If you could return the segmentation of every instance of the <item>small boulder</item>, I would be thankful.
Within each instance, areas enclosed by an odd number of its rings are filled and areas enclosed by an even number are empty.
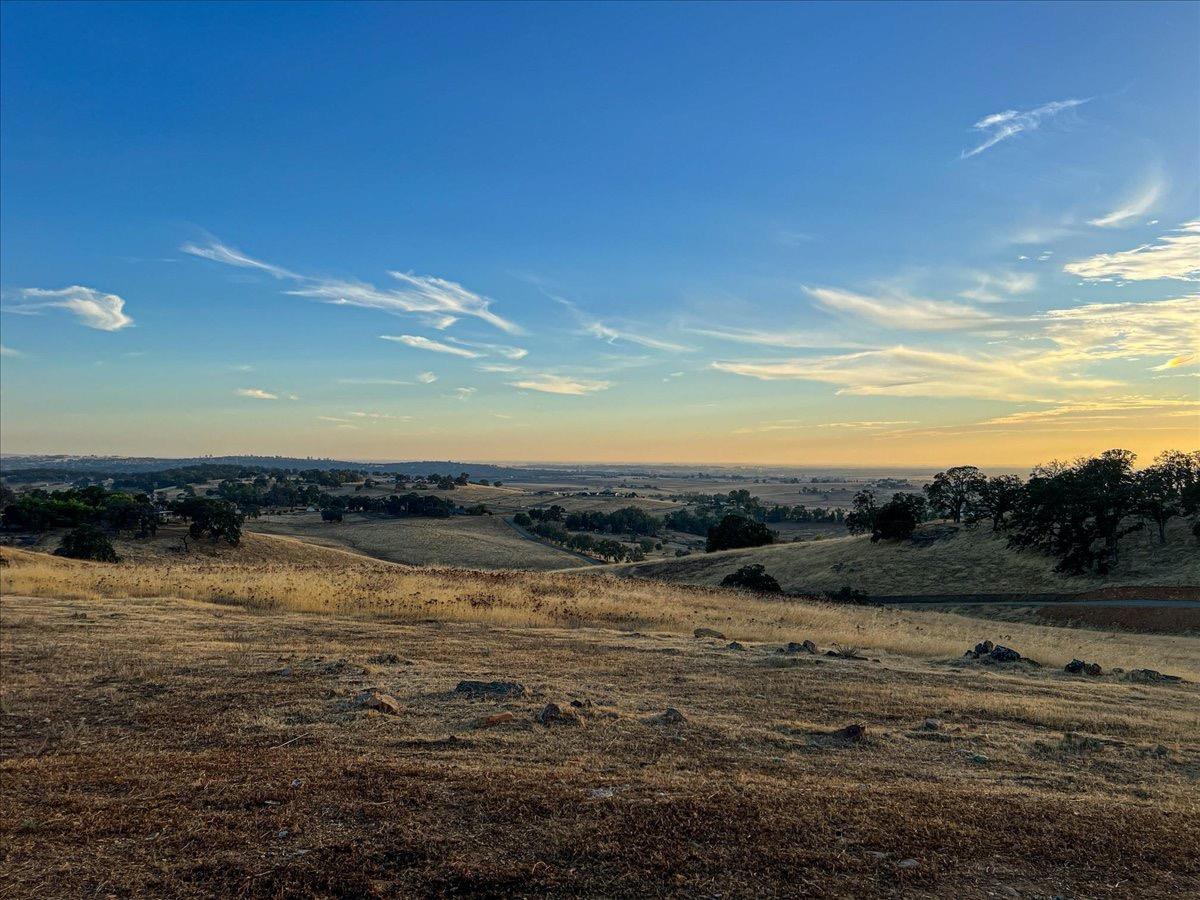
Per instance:
[[[940,731],[942,727],[942,723],[939,719],[933,718],[926,718],[923,722],[921,728],[927,731]]]
[[[459,682],[454,690],[454,694],[472,699],[510,699],[522,697],[525,693],[525,688],[519,683],[511,681],[495,681],[487,682],[471,680],[465,680]]]
[[[746,648],[740,642],[732,641],[726,645],[726,649],[734,651],[745,651]]]
[[[552,702],[547,704],[536,716],[535,720],[544,726],[549,727],[556,725],[581,725],[585,722],[575,709],[570,707],[563,708]]]
[[[1092,677],[1100,676],[1103,672],[1102,667],[1096,663],[1090,663],[1077,659],[1073,659],[1064,667],[1064,671],[1070,674],[1080,674]]]
[[[994,661],[999,662],[1015,662],[1021,660],[1021,655],[1016,651],[1010,648],[997,645],[988,656]]]
[[[675,725],[686,724],[687,720],[685,716],[677,709],[669,706],[664,712],[650,717],[646,720],[647,724],[658,725]]]
[[[400,663],[400,657],[394,653],[378,653],[368,658],[366,662],[376,665],[393,665]]]
[[[1155,670],[1147,669],[1135,669],[1129,671],[1125,677],[1130,681],[1138,683],[1150,683],[1163,682],[1178,683],[1184,680],[1179,676],[1166,675]]]
[[[867,730],[865,725],[860,723],[853,723],[829,733],[829,736],[841,740],[858,743],[862,741],[866,738]]]
[[[725,639],[725,635],[717,630],[705,627],[701,627],[694,629],[694,638],[706,638]]]
[[[788,642],[779,652],[787,654],[797,654],[802,653],[815,654],[819,653],[816,644],[812,641],[807,639],[802,642]]]
[[[475,727],[480,728],[494,727],[495,726],[512,722],[516,719],[513,713],[505,711],[496,713],[482,717],[476,720]]]
[[[360,693],[355,699],[355,705],[361,708],[378,711],[385,714],[396,715],[402,713],[402,708],[399,702],[391,695],[375,689],[371,689]]]
[[[897,868],[904,869],[916,869],[919,865],[919,861],[913,858],[907,858],[901,860],[896,863]]]

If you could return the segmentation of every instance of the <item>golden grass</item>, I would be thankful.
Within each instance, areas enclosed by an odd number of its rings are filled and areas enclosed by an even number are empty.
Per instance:
[[[410,567],[380,562],[283,538],[248,534],[243,547],[219,557],[150,558],[115,565],[80,562],[4,547],[0,589],[6,595],[76,598],[171,597],[238,605],[260,610],[342,614],[400,622],[474,622],[513,627],[595,627],[687,633],[700,626],[718,628],[732,640],[780,642],[810,638],[823,645],[836,644],[923,658],[953,658],[984,637],[1002,642],[1045,664],[1060,666],[1074,657],[1127,668],[1147,667],[1193,679],[1200,678],[1200,639],[1180,636],[1116,634],[976,619],[952,614],[837,605],[806,600],[773,600],[720,590],[604,576]]]
[[[1146,534],[1134,534],[1124,539],[1121,564],[1110,577],[1066,577],[1053,571],[1054,559],[1035,551],[1017,552],[1008,548],[1005,536],[993,534],[987,526],[962,528],[949,537],[922,546],[914,543],[871,542],[866,535],[811,542],[792,543],[612,566],[613,573],[712,586],[742,565],[762,563],[787,591],[804,592],[834,591],[846,585],[874,596],[1048,592],[1077,592],[1100,586],[1127,585],[1200,585],[1200,553],[1185,521],[1175,519],[1168,531],[1168,544],[1162,548]]]

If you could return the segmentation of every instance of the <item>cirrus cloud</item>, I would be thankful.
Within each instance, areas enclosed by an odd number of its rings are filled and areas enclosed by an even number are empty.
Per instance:
[[[509,382],[510,386],[521,389],[561,395],[582,395],[605,390],[611,387],[611,381],[580,379],[552,374],[542,373],[517,381]]]

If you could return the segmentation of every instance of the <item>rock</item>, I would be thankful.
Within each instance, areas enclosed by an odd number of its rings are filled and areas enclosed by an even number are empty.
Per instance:
[[[725,639],[725,635],[717,630],[705,627],[701,627],[694,629],[694,638],[706,638]]]
[[[867,730],[865,725],[860,723],[853,723],[830,733],[830,736],[840,740],[855,742],[860,742],[865,739]]]
[[[675,725],[686,724],[687,720],[685,716],[677,709],[669,706],[664,712],[651,717],[646,720],[647,724],[658,725]]]
[[[970,756],[971,762],[978,764],[985,764],[989,762],[989,757],[983,754],[975,753]]]
[[[492,727],[511,722],[515,720],[515,715],[510,712],[500,712],[482,717],[476,720],[475,727],[480,728]]]
[[[1125,676],[1128,680],[1139,683],[1169,682],[1174,683],[1183,682],[1182,678],[1178,676],[1166,675],[1155,670],[1147,669],[1136,669],[1128,671]]]
[[[818,653],[818,649],[813,641],[807,639],[802,642],[790,642],[777,652],[788,654],[794,654],[803,653],[814,654]]]
[[[898,868],[905,869],[913,869],[919,866],[918,860],[911,858],[907,858],[897,862],[896,864]]]
[[[1102,667],[1096,663],[1090,663],[1077,659],[1073,659],[1064,667],[1064,671],[1070,674],[1081,674],[1093,677],[1100,676],[1103,672]]]
[[[535,717],[536,721],[547,727],[554,725],[583,725],[585,720],[571,707],[564,708],[552,702],[547,704]]]
[[[363,692],[355,698],[355,705],[361,708],[375,710],[382,713],[395,715],[402,712],[402,708],[399,702],[392,696],[376,689],[372,689]]]
[[[459,681],[453,692],[457,695],[464,696],[470,699],[510,699],[522,697],[525,693],[525,688],[519,683],[511,681],[495,681],[487,682],[471,680]]]
[[[984,660],[1001,663],[1016,662],[1022,659],[1021,654],[1013,649],[1000,645],[996,645],[988,639],[977,644],[975,648],[964,653],[964,658]]]
[[[870,859],[877,862],[881,862],[887,858],[889,854],[881,851],[865,851],[865,856]]]
[[[736,641],[733,641],[726,645],[726,649],[737,651],[745,651],[746,648],[740,643]]]
[[[921,728],[927,731],[939,731],[942,727],[942,722],[935,718],[926,718],[923,722]]]
[[[989,655],[989,658],[997,662],[1015,662],[1021,660],[1021,655],[1016,651],[1010,648],[1002,646],[996,646]]]
[[[581,699],[572,699],[570,702],[570,706],[578,709],[591,709],[593,705],[592,701],[589,699],[579,700]]]
[[[614,789],[605,787],[603,788],[594,788],[589,790],[588,795],[590,799],[608,799],[614,797]]]
[[[394,653],[379,653],[368,658],[366,662],[377,665],[396,664],[400,663],[400,657]]]

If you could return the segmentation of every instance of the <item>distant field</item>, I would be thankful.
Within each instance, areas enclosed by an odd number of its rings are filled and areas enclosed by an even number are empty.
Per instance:
[[[1168,531],[1169,544],[1161,548],[1142,535],[1129,536],[1123,543],[1121,566],[1104,580],[1095,576],[1067,577],[1053,572],[1054,560],[1034,551],[1018,552],[1009,549],[1005,538],[983,527],[924,526],[917,535],[946,532],[949,536],[929,542],[873,543],[864,535],[809,542],[784,544],[604,567],[605,572],[701,585],[717,585],[724,576],[747,564],[761,563],[789,592],[834,591],[846,586],[876,596],[924,594],[979,594],[1039,592],[1072,593],[1103,585],[1183,585],[1200,587],[1200,551],[1185,522],[1176,520]]]
[[[496,516],[457,516],[447,519],[417,518],[396,519],[347,514],[343,523],[324,523],[317,512],[264,517],[248,521],[247,528],[256,533],[292,536],[310,542],[353,550],[379,559],[416,565],[455,565],[469,568],[547,570],[577,567],[585,563],[579,556],[524,537]]]

